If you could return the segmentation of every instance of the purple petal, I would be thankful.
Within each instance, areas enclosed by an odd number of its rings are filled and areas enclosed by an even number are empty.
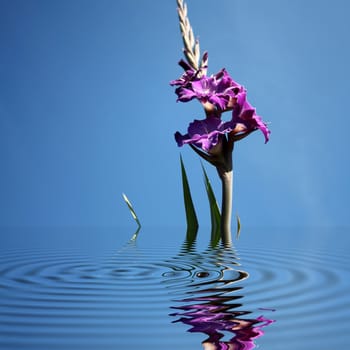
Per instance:
[[[178,96],[178,101],[185,102],[187,102],[191,100],[196,97],[196,95],[193,91],[193,90],[181,87],[180,87],[175,90],[175,91]]]
[[[195,98],[199,100],[202,103],[210,102],[212,104],[218,109],[222,111],[233,108],[232,107],[229,102],[243,92],[244,88],[233,80],[229,75],[225,69],[223,69],[216,74],[209,77],[204,74],[205,70],[204,67],[198,71],[192,70],[185,61],[180,61],[180,65],[185,69],[185,73],[178,79],[170,82],[171,85],[180,86],[175,91],[179,97],[177,101],[187,102]],[[208,57],[204,56],[203,59]]]
[[[174,136],[175,136],[175,139],[179,147],[183,146],[186,142],[185,142],[188,138],[189,137],[188,134],[184,135],[183,135],[179,132],[177,131]]]
[[[265,137],[265,144],[269,139],[270,131],[265,124],[260,116],[257,115],[255,110],[246,99],[246,93],[242,94],[236,98],[237,100],[232,112],[232,122],[243,124],[246,129],[246,132],[250,132],[257,129],[261,130]]]
[[[223,123],[220,118],[212,117],[202,120],[195,120],[189,124],[188,129],[188,133],[185,135],[183,135],[178,132],[174,135],[177,142],[180,147],[186,144],[193,144],[198,147],[199,147],[208,152],[212,148],[218,144],[219,140],[219,135],[228,133],[232,131],[235,125],[235,123],[231,121]]]
[[[224,110],[226,107],[228,103],[229,99],[229,97],[221,97],[218,95],[211,95],[208,100],[209,102],[218,107],[222,110]]]
[[[261,130],[265,138],[265,142],[266,144],[269,140],[269,137],[271,133],[272,132],[268,129],[266,124],[262,121],[261,117],[260,117],[256,115],[255,117],[257,126],[257,128]]]

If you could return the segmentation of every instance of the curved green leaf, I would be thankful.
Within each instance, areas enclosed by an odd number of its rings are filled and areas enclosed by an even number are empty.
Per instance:
[[[180,154],[181,172],[182,176],[183,194],[185,209],[186,216],[187,226],[186,240],[189,242],[193,242],[196,238],[199,226],[195,209],[193,202],[186,172],[182,157]]]
[[[202,163],[202,167],[204,176],[204,180],[208,198],[210,210],[211,220],[211,246],[215,246],[219,243],[221,236],[220,228],[221,216],[220,210],[218,206],[216,198],[209,179],[203,164]]]
[[[135,220],[138,226],[138,228],[134,235],[132,236],[131,240],[136,240],[138,234],[141,228],[141,224],[132,205],[130,201],[127,196],[123,193],[122,195],[124,200],[126,203],[134,220]]]

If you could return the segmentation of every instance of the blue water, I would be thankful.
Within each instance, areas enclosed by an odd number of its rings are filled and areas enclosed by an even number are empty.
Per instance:
[[[233,249],[208,248],[209,230],[202,229],[195,244],[189,245],[184,242],[185,229],[154,228],[142,229],[136,241],[131,241],[132,229],[43,228],[38,229],[2,229],[0,240],[0,349],[97,349],[255,349],[347,349],[349,340],[350,283],[349,279],[350,261],[346,236],[349,232],[345,230],[282,230],[243,230]]]

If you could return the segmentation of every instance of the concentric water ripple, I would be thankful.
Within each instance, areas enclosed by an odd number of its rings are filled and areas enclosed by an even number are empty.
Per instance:
[[[240,251],[244,258],[245,267],[250,271],[251,277],[247,282],[244,295],[249,299],[251,305],[262,305],[277,309],[277,316],[278,322],[274,327],[279,329],[273,334],[274,340],[296,345],[300,343],[300,337],[304,337],[302,343],[312,348],[327,349],[326,343],[334,349],[338,343],[340,348],[346,348],[348,323],[350,306],[350,283],[349,279],[350,265],[350,256],[342,253],[331,254],[327,251],[305,251],[289,249],[280,251],[260,248],[259,250],[249,249]],[[263,264],[258,258],[262,256]]]
[[[16,249],[1,251],[0,263],[0,349],[141,349],[190,349],[201,348],[201,342],[209,341],[216,345],[231,341],[242,349],[252,349],[255,343],[266,349],[314,349],[345,348],[349,340],[347,332],[350,302],[349,264],[350,260],[348,254],[325,251],[282,249],[240,248],[239,251],[211,249],[200,251],[185,246],[178,249],[171,247],[143,248],[131,243],[119,251],[109,250],[97,259],[76,249]]]

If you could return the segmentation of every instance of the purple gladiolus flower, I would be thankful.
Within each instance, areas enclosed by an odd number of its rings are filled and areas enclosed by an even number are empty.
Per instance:
[[[189,125],[187,134],[183,135],[179,132],[176,132],[175,137],[179,147],[185,144],[192,144],[208,152],[219,143],[221,135],[230,133],[234,141],[238,140],[246,136],[251,132],[258,129],[262,131],[265,137],[265,143],[268,141],[270,133],[266,125],[256,113],[255,109],[248,102],[246,98],[246,91],[244,87],[233,80],[224,68],[211,77],[206,76],[206,64],[197,70],[193,69],[186,61],[182,60],[178,64],[186,71],[179,79],[171,81],[170,84],[177,87],[175,91],[178,96],[178,101],[187,102],[193,99],[198,99],[202,103],[208,118],[201,120],[195,120]],[[228,122],[224,122],[220,119],[222,112],[232,110],[232,119]],[[203,58],[207,63],[207,53]]]
[[[183,60],[179,60],[179,64],[185,71],[182,76],[178,79],[171,81],[170,84],[172,86],[185,86],[197,79],[201,72],[199,71],[194,70],[188,63]]]
[[[229,75],[225,69],[223,69],[216,74],[209,77],[205,75],[200,74],[189,67],[184,66],[180,60],[180,64],[185,69],[185,73],[177,80],[172,81],[170,84],[179,86],[175,91],[178,96],[178,101],[187,102],[195,98],[199,100],[203,104],[208,102],[212,104],[221,111],[227,110],[229,108],[233,98],[237,97],[240,93],[244,92],[244,88],[233,80]]]
[[[206,75],[207,68],[208,54],[206,51],[203,55],[202,59],[202,63],[201,67],[197,70],[193,69],[185,60],[181,59],[178,63],[184,70],[185,71],[183,75],[178,79],[171,81],[170,84],[172,86],[182,86],[184,87],[189,84],[189,83],[198,79],[202,76]]]
[[[178,132],[175,133],[175,138],[179,147],[183,146],[185,144],[192,144],[202,149],[207,152],[217,145],[219,141],[219,136],[230,132],[234,129],[235,125],[235,121],[223,122],[220,118],[214,117],[210,117],[203,120],[195,120],[191,123],[189,125],[187,134],[183,135]]]
[[[253,131],[257,129],[261,130],[265,137],[265,144],[269,139],[270,131],[262,120],[262,118],[256,114],[256,110],[249,103],[246,99],[246,95],[245,93],[238,96],[237,100],[232,112],[232,121],[236,126],[234,132],[235,134],[240,133],[245,133]]]

